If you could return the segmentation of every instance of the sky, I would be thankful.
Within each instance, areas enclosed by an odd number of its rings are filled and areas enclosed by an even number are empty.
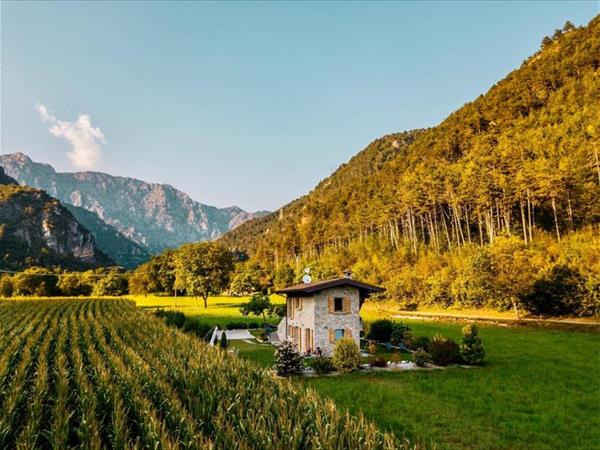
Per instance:
[[[0,152],[22,152],[61,171],[96,170],[175,186],[200,202],[221,207],[237,205],[247,210],[273,210],[304,194],[376,138],[390,133],[436,125],[458,107],[484,93],[539,48],[541,40],[569,20],[579,27],[600,13],[600,2],[330,2],[226,2],[1,2]]]

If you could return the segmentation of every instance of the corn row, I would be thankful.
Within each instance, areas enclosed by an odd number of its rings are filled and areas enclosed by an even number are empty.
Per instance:
[[[337,449],[358,448],[368,450],[400,448],[411,448],[411,444],[381,431],[361,416],[353,416],[320,397],[314,392],[275,377],[269,372],[172,328],[138,309],[130,302],[119,300],[74,299],[47,301],[7,302],[0,304],[0,448],[80,448],[98,450],[106,448],[129,449]]]

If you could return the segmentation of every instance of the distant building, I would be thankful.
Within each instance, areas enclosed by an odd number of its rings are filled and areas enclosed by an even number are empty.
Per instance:
[[[359,313],[365,299],[374,292],[383,292],[384,288],[357,281],[347,276],[339,278],[318,282],[296,285],[275,292],[286,295],[286,315],[279,324],[277,334],[281,341],[292,341],[302,353],[309,351],[314,352],[318,347],[326,354],[331,353],[337,340],[346,337],[353,339],[359,345],[362,325]]]

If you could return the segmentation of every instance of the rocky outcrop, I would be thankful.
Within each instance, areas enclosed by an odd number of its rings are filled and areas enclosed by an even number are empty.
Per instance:
[[[75,219],[71,213],[57,200],[49,196],[43,191],[26,186],[20,186],[6,177],[2,171],[0,175],[0,268],[19,269],[35,265],[48,266],[59,265],[66,268],[74,269],[114,265],[113,261],[98,249],[93,235]]]
[[[131,178],[114,176],[97,172],[58,173],[50,165],[37,163],[21,153],[0,156],[0,163],[9,175],[17,179],[20,183],[43,189],[64,203],[83,208],[94,213],[104,222],[115,228],[119,233],[153,253],[188,242],[214,239],[248,220],[265,214],[264,212],[250,213],[235,207],[221,209],[199,203],[184,193],[167,184],[149,183]]]

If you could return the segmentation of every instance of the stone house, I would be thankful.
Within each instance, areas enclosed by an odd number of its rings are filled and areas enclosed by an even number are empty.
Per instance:
[[[281,341],[292,341],[303,354],[308,351],[313,352],[319,347],[324,354],[329,354],[333,351],[336,341],[343,337],[352,338],[358,345],[360,341],[360,334],[363,328],[359,312],[365,299],[371,294],[377,292],[384,292],[383,288],[358,281],[348,277],[342,277],[319,282],[302,284],[286,288],[275,292],[286,296],[286,315],[278,326],[277,334]]]

